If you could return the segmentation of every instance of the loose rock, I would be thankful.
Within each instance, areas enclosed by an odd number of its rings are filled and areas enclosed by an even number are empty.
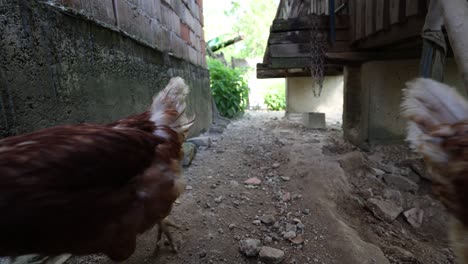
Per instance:
[[[192,143],[188,142],[184,142],[182,146],[184,156],[182,161],[182,165],[185,166],[189,166],[194,158],[196,154],[196,145]]]
[[[243,240],[240,242],[240,246],[239,248],[241,253],[248,257],[254,257],[258,255],[261,249],[261,241],[257,239],[245,239],[247,240]]]
[[[284,259],[285,253],[281,250],[269,247],[263,246],[265,247],[262,247],[260,252],[259,253],[260,260],[264,263],[269,264],[276,264],[281,263]]]
[[[212,142],[211,138],[209,137],[203,136],[199,136],[201,137],[196,137],[188,139],[187,141],[196,145],[196,146],[209,147],[211,146]]]
[[[261,184],[261,180],[256,177],[254,177],[249,179],[243,182],[246,184],[249,185],[259,185]]]
[[[417,228],[421,227],[423,220],[424,215],[424,211],[422,209],[418,208],[413,208],[404,212],[404,215],[406,219],[411,226],[415,228]]]
[[[289,231],[284,233],[283,238],[287,239],[291,239],[296,237],[296,235],[297,237],[296,232],[292,231]]]
[[[262,216],[261,221],[263,223],[267,225],[271,225],[275,223],[275,219],[273,215],[267,214],[269,215],[266,215]]]
[[[399,215],[403,210],[403,208],[394,204],[394,203],[388,201],[384,201],[373,198],[367,200],[366,206],[371,210],[376,217],[381,219],[387,222],[392,223]]]

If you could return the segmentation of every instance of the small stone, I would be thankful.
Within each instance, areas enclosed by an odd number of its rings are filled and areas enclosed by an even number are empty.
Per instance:
[[[208,254],[204,251],[203,251],[199,253],[199,257],[201,258],[205,258],[207,255]]]
[[[422,209],[418,208],[413,208],[408,210],[403,213],[405,217],[408,222],[412,227],[417,228],[421,227],[423,220],[424,215],[424,211]]]
[[[403,208],[394,204],[394,203],[388,201],[384,201],[373,198],[372,198],[368,200],[367,201],[366,206],[371,210],[376,217],[385,221],[391,223],[396,219],[403,210]]]
[[[298,235],[294,238],[290,239],[290,241],[294,244],[298,245],[303,243],[304,241],[304,237],[302,235]]]
[[[283,236],[283,238],[287,239],[291,239],[296,237],[297,236],[296,233],[297,232],[291,231],[287,232],[285,232]]]
[[[289,231],[297,232],[297,225],[293,224],[291,224],[287,223],[286,226],[286,232],[291,232]]]
[[[265,244],[271,244],[273,242],[273,238],[269,236],[265,236],[264,241]]]
[[[233,180],[231,180],[230,183],[231,186],[235,187],[239,186],[239,183],[237,181]]]
[[[233,229],[237,226],[235,224],[231,224],[227,227],[231,230]]]
[[[280,167],[280,163],[274,163],[272,166],[272,168],[276,169],[276,168]]]
[[[200,137],[196,137],[188,139],[187,141],[196,145],[197,146],[210,147],[212,143],[212,141],[210,137],[202,136]]]
[[[189,142],[185,142],[184,144],[183,142],[182,148],[184,156],[182,161],[182,165],[185,166],[189,166],[194,158],[196,154],[196,150],[197,148],[195,144]]]
[[[244,184],[251,185],[259,185],[261,184],[261,180],[256,177],[254,177],[249,179],[245,181],[244,180]]]
[[[259,220],[255,220],[251,223],[255,225],[260,225],[261,223],[261,221]]]
[[[248,257],[253,257],[257,256],[261,249],[261,241],[257,239],[245,239],[240,242],[240,246],[239,248],[241,253]]]
[[[303,208],[302,213],[306,215],[310,214],[310,210],[308,209],[304,209]]]
[[[297,226],[297,228],[302,230],[305,229],[305,225],[303,223],[299,223],[295,226]]]
[[[287,192],[283,194],[282,197],[282,201],[287,202],[291,200],[291,194],[288,192]]]
[[[269,247],[263,246],[265,247],[262,247],[259,253],[260,260],[264,263],[269,264],[277,264],[281,263],[284,259],[285,254],[284,251],[277,249]]]
[[[271,225],[275,223],[275,219],[273,215],[267,214],[269,215],[263,215],[261,218],[261,222],[267,225]]]
[[[216,201],[214,202],[218,204],[222,202],[223,198],[224,197],[220,196],[216,198],[215,199],[214,201]]]
[[[218,186],[216,184],[212,184],[210,187],[212,189],[214,189]]]
[[[290,181],[290,177],[282,176],[281,175],[281,179],[284,181]]]
[[[419,263],[413,254],[406,250],[402,248],[395,246],[391,246],[385,249],[386,253],[401,261],[401,262],[410,263]]]
[[[186,186],[186,190],[191,190],[194,188],[192,186],[188,185]]]
[[[404,203],[404,199],[400,191],[391,189],[385,189],[383,192],[383,197],[387,200],[391,201],[395,203],[399,206],[403,207]]]
[[[377,168],[371,168],[371,169],[376,176],[380,176],[386,173],[384,171]]]

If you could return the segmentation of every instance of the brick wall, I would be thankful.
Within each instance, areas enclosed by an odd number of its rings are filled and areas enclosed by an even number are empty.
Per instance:
[[[55,0],[55,5],[70,11],[71,10],[82,14],[86,17],[97,22],[103,26],[117,30],[147,45],[174,56],[183,59],[201,67],[206,68],[204,32],[203,31],[203,0]]]

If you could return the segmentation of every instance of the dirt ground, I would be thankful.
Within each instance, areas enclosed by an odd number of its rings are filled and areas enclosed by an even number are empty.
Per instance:
[[[423,178],[415,179],[419,190],[405,191],[389,189],[379,176],[371,173],[374,167],[383,164],[404,170],[394,164],[414,157],[399,148],[381,148],[369,153],[364,153],[343,141],[341,130],[333,127],[323,130],[311,130],[283,118],[283,113],[249,112],[244,117],[232,122],[222,134],[208,134],[214,142],[210,148],[200,149],[190,167],[186,168],[184,173],[188,186],[186,191],[176,204],[170,218],[184,229],[173,231],[179,250],[178,254],[171,253],[166,245],[156,257],[151,254],[155,246],[156,228],[140,237],[135,254],[125,263],[261,263],[259,256],[247,257],[238,249],[241,241],[249,238],[258,239],[264,245],[284,251],[284,263],[383,263],[453,263],[453,254],[448,246],[445,228],[447,217],[442,207],[431,195],[428,181]],[[405,210],[415,207],[425,210],[421,227],[415,228],[400,214],[396,220],[387,222],[376,216],[367,204],[369,198],[393,200],[389,190],[400,199],[400,206]],[[113,263],[104,256],[88,256],[71,258],[67,264],[90,263]],[[247,185],[243,182],[256,176],[262,182],[258,185]]]

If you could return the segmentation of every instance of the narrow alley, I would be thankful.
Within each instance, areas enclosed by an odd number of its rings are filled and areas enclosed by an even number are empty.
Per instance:
[[[178,254],[171,253],[168,246],[163,246],[157,256],[151,255],[155,246],[156,228],[142,236],[138,241],[136,252],[126,263],[258,263],[261,257],[265,263],[278,263],[282,256],[268,251],[272,256],[257,256],[261,245],[284,251],[284,263],[453,263],[452,253],[447,247],[446,236],[442,223],[436,229],[437,221],[446,221],[439,203],[425,194],[423,178],[418,195],[392,190],[405,200],[403,207],[425,204],[424,228],[418,229],[411,227],[402,215],[391,224],[375,217],[362,202],[367,198],[364,190],[372,189],[376,198],[389,187],[382,191],[383,183],[373,175],[362,176],[358,169],[370,162],[389,158],[383,154],[362,153],[352,146],[343,142],[340,129],[312,130],[285,119],[283,113],[261,112],[249,112],[243,117],[229,124],[223,134],[208,134],[212,141],[210,148],[200,147],[193,163],[183,172],[187,182],[187,190],[176,204],[170,218],[184,229],[173,231],[179,250]],[[66,264],[91,263],[113,263],[103,255],[71,258]],[[252,240],[248,241],[249,247],[240,247],[249,239],[258,239],[261,244]],[[244,183],[251,178],[252,184]]]

